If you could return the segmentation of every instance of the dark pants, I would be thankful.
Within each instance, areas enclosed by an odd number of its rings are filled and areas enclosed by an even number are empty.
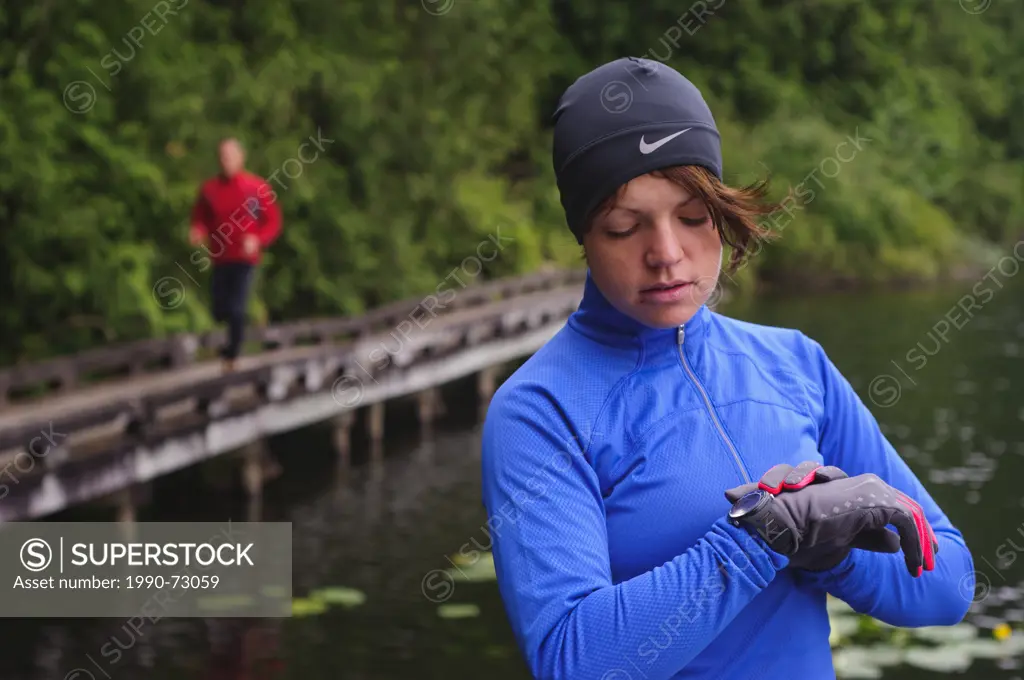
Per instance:
[[[243,339],[248,297],[254,266],[247,263],[229,262],[214,265],[212,275],[212,292],[213,314],[216,321],[228,324],[228,344],[222,349],[221,356],[226,359],[235,359],[239,355]]]

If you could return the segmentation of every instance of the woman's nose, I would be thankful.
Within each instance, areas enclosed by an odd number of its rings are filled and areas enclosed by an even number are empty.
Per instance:
[[[672,227],[666,224],[659,224],[651,232],[650,241],[646,250],[646,264],[653,268],[665,268],[676,264],[683,258],[684,252],[677,235]]]

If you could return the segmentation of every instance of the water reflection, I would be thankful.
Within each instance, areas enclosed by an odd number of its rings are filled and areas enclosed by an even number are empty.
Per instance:
[[[205,673],[199,676],[208,680],[276,680],[286,677],[286,668],[281,652],[281,622],[250,619],[220,619],[208,621],[211,648],[209,664]]]

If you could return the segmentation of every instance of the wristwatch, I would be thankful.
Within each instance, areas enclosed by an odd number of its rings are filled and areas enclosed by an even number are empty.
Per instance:
[[[773,504],[774,496],[767,491],[760,489],[747,493],[735,502],[728,513],[729,520],[734,526],[744,528],[761,536],[774,551],[787,555],[794,554],[796,547],[796,538],[776,514]]]
[[[735,502],[728,512],[728,516],[732,524],[738,527],[756,525],[758,516],[772,500],[772,494],[761,489],[747,493]]]

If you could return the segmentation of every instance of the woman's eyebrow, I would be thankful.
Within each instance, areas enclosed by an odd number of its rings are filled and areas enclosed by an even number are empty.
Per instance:
[[[627,206],[618,205],[613,208],[613,210],[622,210],[633,214],[640,215],[647,214],[643,210],[626,207]],[[676,209],[684,207],[699,197],[695,195],[685,200],[678,203],[675,208]]]

